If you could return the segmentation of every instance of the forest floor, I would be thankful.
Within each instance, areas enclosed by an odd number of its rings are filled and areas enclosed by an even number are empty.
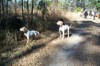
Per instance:
[[[37,40],[33,40],[31,43],[22,45],[21,46],[16,48],[11,51],[6,52],[2,52],[0,59],[1,64],[0,66],[100,66],[100,20],[96,19],[97,20],[88,19],[80,18],[82,19],[78,19],[75,21],[76,23],[72,25],[71,32],[71,34],[69,38],[67,37],[64,39],[59,38],[58,36],[59,36],[58,32],[56,32],[48,31],[42,34],[41,33],[41,38]]]

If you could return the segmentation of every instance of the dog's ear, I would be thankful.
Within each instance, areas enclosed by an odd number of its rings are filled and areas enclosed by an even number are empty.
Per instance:
[[[23,28],[24,27],[20,28],[20,31],[24,31]]]
[[[61,21],[59,21],[55,24],[59,25],[63,25],[63,22]]]
[[[25,27],[23,27],[24,32],[28,31],[27,30],[27,28]]]

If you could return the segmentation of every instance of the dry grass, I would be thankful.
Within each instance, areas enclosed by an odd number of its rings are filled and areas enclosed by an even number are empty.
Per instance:
[[[24,40],[18,43],[18,47],[12,48],[11,50],[3,52],[4,51],[0,52],[1,53],[0,58],[1,66],[100,66],[100,40],[99,42],[100,37],[100,33],[99,28],[100,30],[100,24],[95,23],[95,22],[93,23],[90,21],[86,19],[86,23],[84,19],[82,19],[81,23],[79,18],[79,21],[78,19],[79,17],[74,13],[68,12],[64,12],[66,11],[59,9],[55,9],[54,11],[56,12],[50,12],[54,10],[53,9],[49,10],[49,13],[54,15],[49,15],[50,18],[58,19],[58,18],[62,17],[69,20],[69,21],[76,21],[76,22],[76,24],[73,29],[75,31],[71,32],[74,34],[70,36],[70,38],[61,39],[57,38],[58,34],[55,32],[56,33],[50,32],[45,32],[41,34],[41,38],[36,40],[33,40],[31,43],[27,44],[24,42],[27,40]],[[6,38],[8,39],[14,36],[12,34],[8,34],[11,35]],[[78,20],[78,23],[77,21],[75,20]],[[55,17],[58,16],[57,18]]]
[[[67,21],[71,21],[70,22],[74,21],[79,18],[79,15],[77,15],[78,13],[76,15],[76,12],[70,12],[65,9],[61,8],[63,7],[58,6],[54,6],[54,4],[51,4],[48,8],[47,6],[47,11],[44,16],[45,16],[45,20],[56,21],[60,19],[61,18],[62,18]],[[42,15],[41,10],[39,10],[35,8],[34,8],[33,12],[34,16],[33,18],[37,18],[41,19],[42,17]],[[17,11],[17,15],[21,16],[22,15],[21,12],[22,14],[20,7]],[[25,12],[24,11],[24,16],[29,17],[31,17],[31,14],[28,15],[26,10],[24,10]],[[30,11],[29,13],[31,13]]]
[[[80,22],[78,27],[78,25],[73,29],[77,28],[78,29],[76,33],[72,32],[75,33],[69,37],[71,38],[67,38],[63,40],[64,39],[59,39],[59,38],[47,43],[46,42],[44,37],[44,39],[39,41],[39,39],[37,42],[42,44],[38,44],[40,45],[44,45],[40,42],[43,41],[44,44],[46,44],[45,46],[41,47],[38,46],[38,50],[37,48],[34,52],[34,49],[30,52],[26,54],[21,56],[21,57],[13,59],[15,61],[11,61],[8,63],[4,65],[9,66],[98,66],[100,65],[99,61],[100,63],[100,44],[99,40],[100,36],[99,37],[100,31],[98,31],[99,27],[99,25],[93,23],[88,21],[89,22],[82,22],[80,25]],[[56,35],[55,34],[51,34],[47,40],[52,36]],[[28,46],[27,44],[28,48],[30,48],[29,44]],[[46,37],[43,35],[42,35],[42,36]],[[36,47],[35,44],[34,47]],[[81,28],[80,26],[81,24]],[[26,52],[25,50],[24,52]]]
[[[87,41],[85,37],[77,35],[73,35],[69,38],[67,38],[63,40],[61,39],[56,39],[46,44],[48,45],[44,47],[39,49],[40,50],[34,51],[33,51],[30,53],[29,53],[26,55],[20,58],[18,58],[14,61],[13,61],[6,65],[7,66],[97,66],[97,62],[99,62],[100,61],[100,57],[99,57],[100,52],[99,48],[100,48],[99,46],[97,47],[94,45],[87,42],[85,41]],[[98,57],[99,59],[95,58]],[[87,43],[84,43],[85,42]]]
[[[26,45],[26,40],[22,40],[21,38],[21,41],[16,40],[18,41],[12,40],[16,37],[12,37],[12,36],[16,36],[18,35],[14,35],[11,33],[5,33],[10,35],[5,35],[10,38],[6,38],[9,40],[9,44],[8,42],[7,44],[8,41],[5,40],[6,42],[6,44],[3,45],[5,45],[3,49],[3,47],[1,48],[0,49],[0,55],[1,53],[0,58],[0,65],[4,65],[2,64],[10,61],[15,59],[13,58],[17,58],[20,57],[24,55],[28,55],[26,54],[29,53],[34,50],[37,50],[39,46],[39,48],[41,48],[45,46],[47,42],[48,42],[56,38],[58,36],[54,33],[50,34],[46,34],[49,32],[50,33],[52,32],[48,31],[47,32],[40,34],[40,38],[36,40],[33,40],[31,43],[27,44]],[[17,44],[14,44],[16,43],[17,41]],[[3,44],[2,42],[1,45]],[[12,39],[10,39],[11,37]],[[25,39],[24,37],[23,39]],[[13,41],[14,43],[12,43]]]
[[[26,65],[27,66],[27,65],[33,65],[33,66],[50,66],[54,60],[56,60],[58,62],[59,61],[60,62],[60,59],[59,56],[57,56],[58,55],[58,50],[60,54],[60,52],[62,52],[62,49],[66,47],[68,47],[66,46],[66,42],[63,39],[62,41],[58,41],[62,39],[53,40],[52,42],[48,43],[48,45],[45,47],[38,50],[39,51],[33,52],[31,54],[26,55],[26,57],[22,57],[21,60],[20,59],[17,59],[16,61],[19,61],[16,63],[12,61],[12,63],[14,63],[14,65],[11,66],[25,66]],[[78,40],[80,37],[79,38],[76,36],[78,39],[75,39]],[[73,47],[68,44],[68,46]],[[48,65],[51,62],[51,64],[50,65]],[[68,41],[70,42],[70,39]],[[61,56],[62,58],[63,56]],[[59,58],[59,60],[57,58]],[[30,61],[32,61],[31,63]],[[61,43],[64,43],[64,44]],[[65,45],[63,46],[63,45]],[[58,57],[56,58],[56,57]],[[64,60],[62,59],[62,60]],[[34,60],[36,60],[34,61]],[[45,61],[45,60],[47,60]],[[67,40],[67,39],[66,39]],[[61,50],[60,49],[61,49]],[[55,58],[55,59],[54,58]],[[29,62],[28,62],[29,61]],[[8,65],[7,66],[8,66]]]

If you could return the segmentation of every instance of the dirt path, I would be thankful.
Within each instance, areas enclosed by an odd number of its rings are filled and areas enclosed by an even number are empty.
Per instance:
[[[72,34],[69,38],[61,39],[59,38],[55,39],[48,43],[42,48],[38,48],[38,50],[34,51],[30,51],[32,52],[28,54],[13,60],[10,62],[4,65],[7,66],[100,66],[100,23],[97,23],[93,21],[87,20],[83,20],[81,21],[77,21],[77,25],[74,26],[71,31],[72,33]]]

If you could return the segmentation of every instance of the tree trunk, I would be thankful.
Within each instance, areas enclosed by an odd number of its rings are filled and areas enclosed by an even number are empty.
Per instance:
[[[6,7],[6,15],[8,15],[8,0],[7,0]]]
[[[27,24],[26,22],[28,29],[29,27],[29,19],[30,21],[29,17],[30,19],[29,12],[29,0],[27,0],[27,22],[26,20]]]
[[[31,13],[32,17],[31,15],[31,21],[33,18],[33,12],[34,4],[34,0],[32,0],[32,6]]]
[[[24,12],[24,4],[23,0],[21,0],[22,8],[22,21],[25,26],[26,22],[25,24]]]
[[[23,0],[22,1],[22,21],[25,26],[25,21],[24,14],[24,10],[23,6],[24,8]]]
[[[29,16],[29,0],[27,0],[27,12]]]
[[[4,8],[4,1],[2,0],[2,14],[4,15],[5,14],[4,11],[5,11]]]
[[[2,5],[0,0],[0,17],[2,13],[1,14],[2,10],[2,6],[1,8]]]
[[[17,16],[16,9],[17,11],[16,7],[16,3],[17,4],[16,0],[15,1],[15,16]]]
[[[22,1],[22,18],[23,16],[23,0]]]
[[[32,26],[33,16],[33,12],[34,4],[34,0],[32,0],[32,4],[31,7],[32,5],[31,9],[31,13],[30,22],[29,23],[31,29]]]

